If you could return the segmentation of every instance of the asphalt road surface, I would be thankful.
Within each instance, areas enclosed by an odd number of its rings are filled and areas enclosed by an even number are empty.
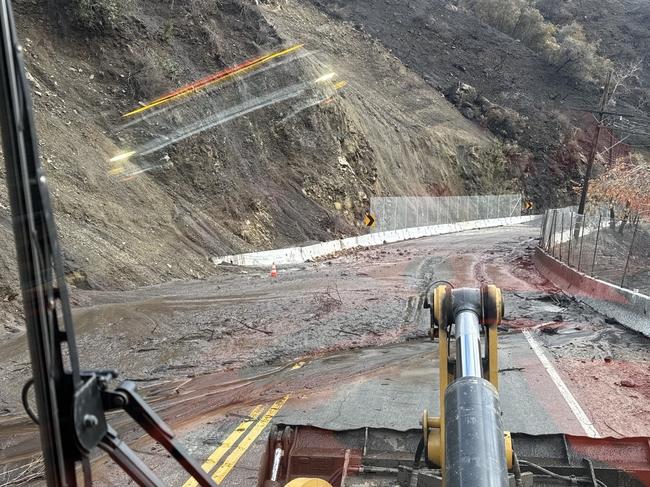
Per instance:
[[[110,363],[142,382],[141,391],[177,433],[192,454],[207,466],[221,486],[254,486],[265,437],[273,421],[342,430],[368,426],[403,430],[418,428],[422,410],[438,411],[437,344],[427,339],[428,311],[422,309],[423,292],[431,282],[444,278],[458,287],[494,283],[504,290],[506,314],[500,337],[500,391],[506,429],[535,435],[559,432],[590,436],[650,436],[650,392],[648,340],[620,326],[561,292],[537,273],[529,258],[540,231],[534,223],[438,236],[345,253],[329,260],[281,269],[273,280],[266,269],[227,268],[224,275],[207,281],[176,282],[126,293],[89,293],[76,296],[81,306],[76,313],[86,360],[96,365]],[[111,419],[145,461],[170,485],[193,486],[158,446],[145,439],[122,416]],[[34,453],[33,432],[16,416],[12,418],[12,448],[3,449],[4,461]],[[106,458],[96,458],[96,485],[128,485],[128,481]],[[16,345],[8,344],[15,356],[21,354]]]

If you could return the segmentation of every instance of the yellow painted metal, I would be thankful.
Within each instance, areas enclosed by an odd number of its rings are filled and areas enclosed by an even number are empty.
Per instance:
[[[429,431],[428,424],[428,410],[424,410],[421,422],[423,435],[424,442],[425,446],[428,442],[428,435]]]
[[[496,325],[500,324],[502,320],[504,312],[504,303],[502,297],[502,293],[501,289],[496,286],[492,286],[494,287],[494,297],[496,310],[497,312]]]
[[[445,458],[444,457],[444,446],[445,430],[444,426],[445,408],[445,394],[449,379],[448,374],[448,349],[447,332],[446,327],[440,327],[439,334],[439,388],[440,418],[439,416],[440,426],[438,430],[439,453],[438,462],[431,458],[430,461],[444,469]]]
[[[444,307],[449,304],[449,294],[451,287],[442,284],[434,289],[432,300],[433,306],[433,316],[435,323],[438,327],[439,359],[439,403],[440,417],[429,417],[425,410],[422,421],[427,458],[435,465],[444,468],[444,428],[445,394],[448,383],[454,379],[449,377],[448,362],[448,341],[447,330],[449,310]]]
[[[508,470],[512,470],[513,464],[513,449],[511,433],[509,432],[504,432],[505,447],[506,461]]]
[[[442,328],[444,326],[443,313],[442,315],[443,307],[443,300],[446,290],[445,286],[437,286],[434,291],[433,301],[434,305],[434,317],[436,324]]]
[[[429,461],[443,470],[443,479],[444,475],[445,452],[444,447],[445,433],[444,428],[445,406],[445,394],[447,386],[455,379],[450,373],[448,365],[448,345],[447,324],[448,310],[443,307],[449,303],[447,294],[451,290],[446,286],[438,286],[433,292],[433,317],[439,328],[438,332],[439,350],[439,393],[440,417],[429,417],[428,412],[424,411],[422,421],[424,440]],[[487,379],[498,389],[498,325],[503,317],[503,302],[501,290],[493,285],[489,285],[486,292],[481,298],[489,301],[481,303],[485,308],[490,307],[490,315],[484,324],[486,326],[488,353],[488,369],[485,374]],[[504,433],[507,468],[511,470],[513,461],[513,451],[510,433]]]
[[[445,463],[445,395],[449,378],[447,367],[448,363],[447,350],[447,329],[440,328],[440,339],[438,345],[440,348],[439,356],[440,364],[440,429],[438,430],[440,433],[440,467],[444,469]]]
[[[491,324],[499,325],[503,317],[504,311],[504,307],[501,289],[494,285],[489,285],[482,287],[481,298],[482,302],[481,303],[483,310],[483,324],[488,325],[493,325]]]
[[[298,478],[293,480],[284,486],[286,487],[334,487],[329,483],[321,479]]]
[[[498,358],[498,346],[497,325],[491,325],[487,327],[488,353],[488,379],[497,390],[499,389],[498,378],[498,371],[499,367]]]
[[[444,436],[444,428],[441,426],[444,421],[444,393],[448,384],[447,349],[447,339],[446,322],[447,312],[444,308],[445,299],[448,290],[448,286],[439,286],[434,289],[431,301],[432,303],[432,312],[434,323],[437,327],[437,336],[432,332],[432,339],[438,339],[439,347],[439,399],[441,416],[429,418],[428,411],[424,410],[422,420],[423,436],[427,457],[430,462],[441,467],[444,463],[442,443]]]
[[[439,428],[432,428],[429,432],[426,445],[427,449],[427,457],[429,461],[435,465],[441,466],[441,469],[444,464],[443,460],[444,456],[444,450],[442,446],[442,441],[441,432]]]
[[[440,418],[441,417],[429,417],[427,423],[430,428],[439,428],[441,423]]]
[[[484,302],[482,304],[484,308],[494,312],[494,315],[485,317],[485,321],[487,341],[488,370],[484,372],[484,377],[492,383],[498,391],[498,370],[499,366],[498,359],[498,327],[503,317],[503,302],[501,289],[494,285],[488,285],[486,296],[484,294],[483,299],[487,299],[488,303]]]

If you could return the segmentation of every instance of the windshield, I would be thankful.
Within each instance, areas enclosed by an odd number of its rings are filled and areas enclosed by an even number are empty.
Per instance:
[[[529,435],[562,434],[592,437],[650,437],[649,325],[646,310],[650,302],[650,1],[570,0],[335,1],[303,0],[67,0],[61,3],[16,1],[13,6],[31,93],[42,167],[47,176],[70,296],[82,370],[115,368],[123,379],[130,379],[219,486],[253,486],[272,425],[308,426],[336,432],[360,429],[418,430],[423,408],[438,412],[440,387],[436,341],[430,340],[430,313],[422,308],[439,280],[470,289],[493,283],[504,293],[505,315],[499,328],[504,349],[496,363],[506,430]],[[20,390],[32,373],[16,259],[9,198],[4,185],[0,189],[0,266],[0,487],[46,481],[36,426],[25,414]],[[198,485],[171,464],[164,451],[123,420],[111,420],[120,434],[169,485]],[[127,477],[103,457],[93,457],[95,485],[127,485]],[[338,465],[320,477],[333,485],[347,485]],[[287,449],[272,481],[290,481]],[[523,409],[539,411],[538,420],[526,419]],[[0,177],[6,181],[5,160],[0,152]]]

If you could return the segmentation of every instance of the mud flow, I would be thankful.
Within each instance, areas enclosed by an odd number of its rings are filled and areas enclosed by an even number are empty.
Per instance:
[[[422,409],[437,410],[437,345],[428,339],[428,311],[422,308],[424,293],[432,282],[443,278],[463,287],[492,282],[504,289],[506,315],[500,330],[500,371],[505,424],[513,431],[532,434],[560,433],[585,434],[522,332],[530,333],[602,436],[645,436],[650,434],[650,384],[647,377],[649,341],[559,290],[535,271],[530,259],[538,229],[531,225],[446,235],[351,252],[318,262],[278,269],[278,278],[271,278],[267,269],[227,267],[223,276],[199,281],[183,281],[126,292],[79,292],[76,297],[87,305],[75,309],[83,362],[93,366],[110,363],[122,371],[122,377],[138,381],[142,394],[176,431],[197,458],[209,457],[214,436],[226,435],[231,424],[257,406],[289,398],[276,420],[333,429],[351,429],[365,426],[416,429]],[[24,373],[28,357],[17,341],[2,344],[3,389],[12,412],[2,418],[4,447],[0,457],[6,465],[31,458],[39,450],[34,428],[19,409],[17,397]],[[136,447],[159,453],[127,419],[118,415],[110,420]],[[163,471],[175,472],[157,453],[151,459]],[[102,470],[106,482],[112,482],[113,469]],[[232,473],[230,485],[237,485],[238,473]],[[367,401],[377,404],[368,410]]]

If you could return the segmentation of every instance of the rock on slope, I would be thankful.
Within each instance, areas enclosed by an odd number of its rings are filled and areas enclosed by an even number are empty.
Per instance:
[[[451,0],[413,0],[406,3],[398,0],[311,0],[332,18],[347,22],[376,39],[413,71],[420,74],[432,86],[444,91],[460,83],[472,85],[484,99],[518,113],[523,131],[514,139],[532,154],[531,166],[522,181],[524,192],[535,201],[537,207],[548,207],[575,203],[574,188],[581,180],[592,134],[578,134],[577,140],[584,147],[576,151],[574,129],[592,129],[593,117],[575,108],[596,106],[600,97],[600,86],[572,78],[519,41],[488,25],[461,6],[468,3]],[[650,76],[650,65],[646,55],[650,40],[650,32],[647,21],[650,17],[650,3],[643,0],[598,0],[587,2],[576,0],[538,0],[535,4],[542,8],[548,19],[559,26],[576,20],[586,27],[589,42],[597,43],[601,38],[600,51],[615,63],[627,62],[645,57],[645,70],[640,76]],[[620,111],[649,114],[647,78],[627,94],[618,93]],[[560,17],[559,10],[567,14]]]
[[[465,119],[434,90],[380,45],[351,26],[327,17],[303,1],[282,8],[240,0],[159,2],[151,0],[135,0],[115,18],[113,28],[82,29],[66,20],[54,22],[41,0],[25,0],[16,4],[18,28],[25,45],[27,66],[32,81],[43,161],[50,180],[70,281],[83,288],[124,288],[178,278],[202,277],[215,271],[206,258],[211,255],[281,246],[360,232],[359,222],[370,196],[378,194],[407,195],[463,193],[462,165],[471,162],[468,148],[493,144],[482,130]],[[111,177],[109,160],[129,143],[114,132],[121,113],[153,97],[228,66],[293,43],[303,43],[321,66],[330,66],[348,85],[328,104],[316,105],[279,124],[287,107],[281,104],[253,112],[167,149],[173,167],[123,181]],[[0,196],[4,248],[13,250],[6,193],[3,187]],[[2,253],[3,282],[16,286],[12,252]],[[294,69],[297,80],[312,68],[305,64]],[[243,93],[250,88],[244,80],[234,86]]]

